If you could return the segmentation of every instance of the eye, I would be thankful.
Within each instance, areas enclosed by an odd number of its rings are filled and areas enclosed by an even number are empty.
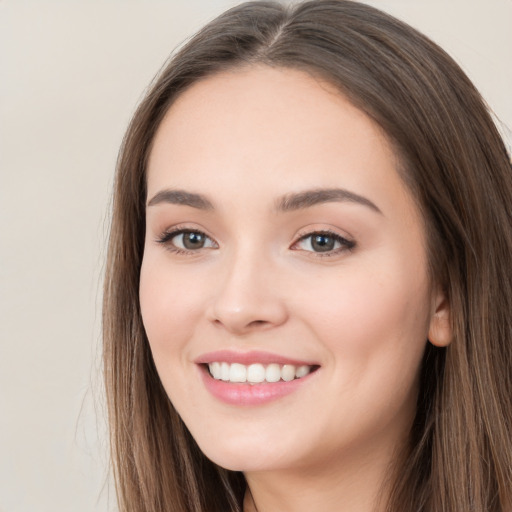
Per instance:
[[[180,229],[164,233],[158,240],[158,242],[168,246],[172,250],[176,252],[191,252],[206,248],[213,248],[217,247],[216,243],[204,233],[196,230]]]
[[[292,248],[316,253],[320,253],[326,256],[337,254],[346,250],[350,250],[355,247],[355,243],[335,233],[329,232],[316,232],[303,236],[296,242]]]

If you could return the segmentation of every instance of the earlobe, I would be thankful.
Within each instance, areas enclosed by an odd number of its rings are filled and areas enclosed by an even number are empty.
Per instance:
[[[453,336],[450,305],[445,295],[440,293],[436,301],[434,312],[431,318],[428,335],[428,339],[434,346],[441,347],[446,347],[451,343]]]

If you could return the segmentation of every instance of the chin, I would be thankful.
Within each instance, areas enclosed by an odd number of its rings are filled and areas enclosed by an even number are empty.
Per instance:
[[[282,465],[277,463],[274,455],[267,456],[260,454],[257,458],[253,458],[251,454],[215,453],[213,457],[206,453],[207,458],[222,468],[232,471],[238,471],[243,473],[269,471],[283,469]]]
[[[232,471],[250,472],[251,471],[265,471],[278,469],[283,467],[287,458],[285,454],[279,452],[275,449],[276,443],[264,440],[260,444],[253,439],[236,441],[231,438],[227,442],[203,443],[198,439],[199,447],[206,457],[219,466]]]

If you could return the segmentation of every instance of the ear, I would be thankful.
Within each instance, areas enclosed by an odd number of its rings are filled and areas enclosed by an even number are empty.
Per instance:
[[[428,339],[434,346],[441,347],[446,347],[452,342],[453,334],[451,320],[451,311],[449,302],[444,293],[439,290],[436,294],[434,304],[433,313],[430,320],[428,335]]]

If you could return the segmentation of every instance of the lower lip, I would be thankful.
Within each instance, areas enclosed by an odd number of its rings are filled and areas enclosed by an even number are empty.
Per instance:
[[[241,406],[251,406],[262,405],[274,401],[291,394],[297,390],[313,376],[317,372],[313,372],[304,377],[287,382],[281,381],[274,383],[248,384],[250,383],[233,383],[214,379],[210,374],[207,369],[201,366],[201,370],[202,378],[206,388],[214,397],[227,404]]]

